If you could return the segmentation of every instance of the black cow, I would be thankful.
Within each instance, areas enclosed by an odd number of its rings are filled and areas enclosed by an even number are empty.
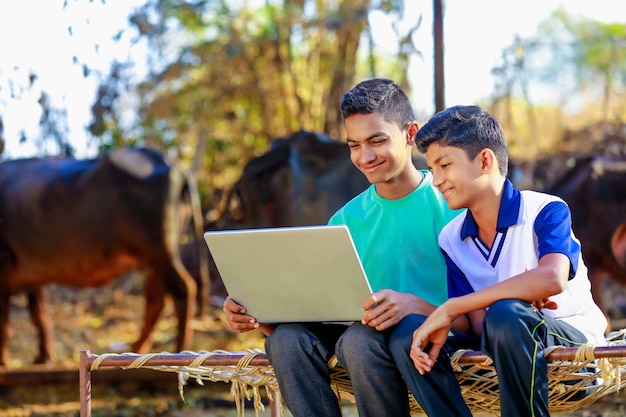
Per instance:
[[[172,295],[179,324],[177,347],[182,350],[190,347],[193,332],[188,324],[193,315],[196,294],[204,294],[208,285],[207,250],[200,238],[202,231],[199,201],[193,178],[177,164],[170,162],[159,151],[148,149],[121,149],[107,152],[94,159],[84,160],[47,158],[13,160],[0,163],[0,365],[6,365],[9,359],[8,332],[10,295],[22,292],[27,292],[31,315],[38,332],[40,343],[36,364],[48,362],[54,356],[50,318],[46,313],[47,305],[42,286],[51,283],[82,287],[101,286],[133,269],[146,270],[145,288],[146,307],[144,328],[132,348],[135,352],[148,352],[151,346],[151,332],[164,306],[166,294]],[[196,228],[191,235],[198,238],[199,258],[204,266],[198,285],[184,267],[179,256],[179,242],[190,219]]]
[[[249,161],[245,167],[241,176],[229,193],[223,219],[220,228],[252,228],[326,224],[331,215],[348,201],[369,186],[367,179],[351,162],[349,149],[346,143],[332,139],[326,135],[304,131],[298,131],[290,137],[277,140],[268,152]],[[414,158],[417,167],[422,169],[426,166],[423,158]]]
[[[603,278],[608,274],[618,282],[626,285],[626,268],[624,256],[626,245],[625,238],[626,230],[626,160],[622,157],[589,156],[569,160],[572,166],[543,191],[562,197],[571,208],[573,230],[581,242],[584,260],[588,267],[595,302],[603,309],[603,302],[600,292]]]
[[[300,226],[326,224],[334,212],[370,185],[366,178],[351,162],[349,149],[346,143],[331,138],[324,134],[305,131],[299,131],[291,136],[275,140],[270,150],[261,156],[251,159],[245,166],[241,176],[228,193],[225,208],[216,228],[225,229]],[[211,277],[220,296],[226,295],[218,271],[211,268]],[[414,157],[414,163],[419,168],[426,168],[426,163],[422,157]]]

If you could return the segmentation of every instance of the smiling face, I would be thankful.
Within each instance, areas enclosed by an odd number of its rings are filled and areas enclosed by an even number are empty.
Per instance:
[[[404,130],[395,124],[386,122],[380,112],[365,114],[355,114],[346,118],[345,123],[348,144],[350,148],[350,155],[353,163],[367,178],[370,183],[377,185],[377,189],[380,194],[379,185],[383,187],[399,182],[404,175],[409,176],[415,170],[411,158],[411,149],[414,143],[413,137],[418,127],[417,122],[411,122]]]
[[[478,154],[473,160],[469,158],[465,150],[454,146],[441,146],[437,141],[427,147],[426,156],[429,169],[433,175],[433,184],[442,194],[451,209],[470,208],[480,201],[480,195],[488,178],[485,174],[485,157],[489,157],[489,150],[485,149]]]

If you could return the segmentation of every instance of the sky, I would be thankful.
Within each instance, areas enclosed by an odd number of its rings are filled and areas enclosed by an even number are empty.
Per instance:
[[[31,137],[37,135],[40,110],[37,100],[43,90],[48,93],[54,107],[67,107],[70,141],[76,149],[78,158],[95,156],[96,149],[88,146],[86,128],[91,122],[90,108],[94,101],[99,79],[107,76],[112,59],[127,61],[130,54],[142,54],[138,47],[131,48],[132,34],[130,30],[116,44],[112,39],[115,34],[128,27],[127,18],[131,10],[146,2],[138,0],[67,0],[67,6],[63,8],[64,0],[24,0],[16,1],[0,0],[0,93],[0,113],[3,117],[6,146],[4,158],[38,156],[32,145],[19,143],[19,133],[22,129]],[[82,71],[82,62],[73,62],[74,55],[97,71],[85,78]],[[31,71],[37,74],[37,81],[29,88],[28,75]],[[13,99],[9,79],[18,82],[13,91],[20,99]]]
[[[579,16],[604,22],[626,22],[626,17],[617,11],[624,10],[624,0],[527,0],[523,1],[505,0],[445,0],[446,8],[444,16],[444,39],[445,99],[446,107],[461,104],[474,104],[481,99],[488,98],[493,91],[494,80],[490,72],[493,67],[500,64],[502,50],[513,44],[516,35],[525,38],[535,34],[540,22],[545,20],[558,8],[562,6],[572,15]],[[432,28],[432,10],[428,7],[424,7],[424,23],[429,29],[417,33],[416,41],[424,47],[423,58],[412,61],[410,75],[413,91],[412,101],[416,109],[425,109],[427,114],[432,114],[434,107]],[[417,0],[420,2],[433,3],[429,0]]]
[[[99,76],[106,77],[112,59],[125,60],[142,55],[141,45],[132,46],[132,31],[125,31],[119,43],[111,41],[114,35],[127,27],[127,17],[130,11],[145,2],[141,0],[75,0],[67,0],[67,7],[63,8],[64,0],[34,0],[6,1],[0,2],[0,70],[0,113],[3,117],[6,146],[4,158],[38,156],[34,147],[19,143],[19,131],[23,130],[32,137],[37,134],[40,110],[36,102],[43,88],[49,95],[54,107],[67,107],[70,141],[76,149],[78,157],[93,157],[97,150],[89,145],[86,128],[91,121],[90,108],[94,100]],[[623,10],[623,0],[506,0],[445,0],[444,28],[446,105],[472,104],[491,95],[494,82],[489,70],[499,63],[502,49],[512,44],[515,36],[528,37],[534,34],[539,23],[550,15],[557,7],[562,6],[571,14],[608,22],[624,20],[617,11]],[[415,34],[415,41],[423,56],[412,59],[409,72],[413,91],[411,99],[418,114],[432,115],[434,107],[432,34],[432,0],[406,0],[405,24],[409,25],[422,14],[422,26]],[[395,43],[389,21],[382,15],[371,19],[376,43],[382,47]],[[97,71],[88,78],[83,77],[81,63],[73,63],[74,54]],[[17,80],[19,89],[12,89],[22,100],[12,99],[9,79]],[[28,75],[31,70],[39,76],[33,86],[29,88]]]

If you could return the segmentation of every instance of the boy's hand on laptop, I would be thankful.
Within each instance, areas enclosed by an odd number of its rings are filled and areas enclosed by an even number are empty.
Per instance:
[[[240,333],[260,328],[260,325],[255,318],[246,314],[246,309],[242,306],[234,301],[229,295],[224,302],[223,311],[225,312],[228,325],[233,330]]]
[[[392,290],[379,290],[366,299],[363,304],[363,308],[366,312],[362,319],[362,324],[371,326],[380,331],[388,328],[398,323],[405,317],[413,312],[414,296],[410,294],[397,292]]]

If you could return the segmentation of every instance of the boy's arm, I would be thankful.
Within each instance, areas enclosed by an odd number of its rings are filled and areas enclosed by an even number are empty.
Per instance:
[[[363,308],[366,312],[363,317],[362,323],[375,328],[380,331],[388,328],[398,323],[405,317],[410,314],[418,314],[427,316],[436,310],[436,306],[426,301],[419,297],[409,293],[403,293],[391,290],[379,290],[368,298],[363,304]],[[452,325],[454,329],[464,332],[468,332],[470,328],[469,321],[464,315],[456,319]]]
[[[524,300],[530,303],[536,300],[546,299],[553,295],[561,293],[567,285],[570,267],[569,257],[560,253],[549,253],[541,258],[537,267],[481,290],[458,297],[451,298],[434,311],[420,327],[414,332],[411,350],[411,356],[418,371],[422,374],[431,370],[440,350],[445,342],[451,325],[459,316],[488,307],[498,300],[514,298]],[[432,346],[427,353],[423,350],[432,342]]]

